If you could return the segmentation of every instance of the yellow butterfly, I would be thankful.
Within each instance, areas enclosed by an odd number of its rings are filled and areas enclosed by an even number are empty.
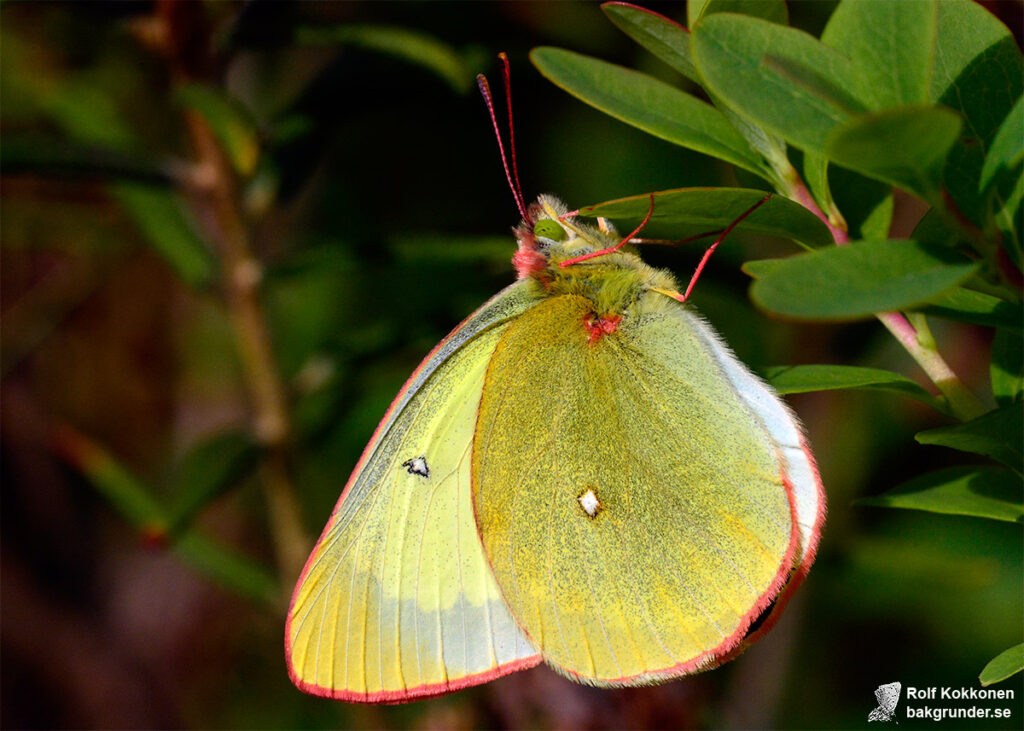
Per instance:
[[[471,315],[430,353],[401,390],[362,455],[296,586],[286,623],[286,657],[293,682],[307,692],[349,701],[401,702],[457,690],[545,661],[576,681],[603,686],[636,686],[706,669],[731,658],[770,627],[813,561],[826,504],[815,464],[795,419],[774,393],[740,364],[709,326],[686,306],[671,275],[645,265],[605,221],[587,225],[548,195],[526,209],[516,183],[511,184],[524,220],[517,229],[516,280]]]

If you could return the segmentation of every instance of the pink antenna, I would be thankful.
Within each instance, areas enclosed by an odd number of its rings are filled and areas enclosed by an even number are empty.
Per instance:
[[[584,254],[570,259],[565,260],[559,263],[559,268],[564,268],[596,257],[605,255],[616,252],[623,246],[630,241],[647,225],[653,213],[655,200],[653,194],[651,194],[648,212],[638,227],[616,244],[614,246]]]
[[[503,74],[508,110],[508,118],[510,137],[510,147],[512,163],[511,170],[509,165],[496,116],[493,100],[488,81],[483,74],[478,74],[477,78],[478,86],[487,106],[498,144],[507,180],[519,211],[524,220],[528,218],[526,207],[519,183],[515,150],[514,132],[512,122],[512,109],[510,91],[510,65],[506,54],[502,52],[499,56],[503,63]]]
[[[499,55],[503,65],[503,78],[507,105],[507,109],[510,143],[510,149],[513,173],[515,184],[515,193],[520,203],[520,208],[525,208],[525,199],[523,195],[517,169],[517,157],[515,145],[515,138],[513,122],[513,110],[511,98],[510,65],[508,57],[505,52],[500,52]]]
[[[676,294],[671,296],[681,302],[686,302],[705,267],[710,257],[718,246],[735,227],[754,211],[770,199],[772,194],[768,193],[731,223],[711,245],[706,251],[694,272],[684,294],[680,295]]]

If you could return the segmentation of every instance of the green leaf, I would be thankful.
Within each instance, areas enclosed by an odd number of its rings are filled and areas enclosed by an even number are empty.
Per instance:
[[[695,64],[709,91],[720,97],[736,111],[773,133],[799,147],[817,152],[824,152],[827,137],[834,128],[868,109],[866,102],[855,95],[858,80],[851,74],[849,59],[804,32],[753,18],[729,14],[716,14],[702,20],[692,31],[691,48]]]
[[[751,289],[752,300],[765,310],[794,319],[839,321],[867,317],[875,313],[906,309],[928,301],[974,274],[977,266],[948,250],[907,240],[865,241],[850,245],[820,249],[781,260],[767,269],[754,263],[757,278]],[[751,261],[744,268],[750,270]]]
[[[997,330],[993,339],[991,355],[990,376],[992,392],[998,406],[1006,406],[1020,400],[1024,391],[1024,341],[1018,333],[1007,330]]]
[[[120,181],[110,185],[111,194],[141,232],[146,243],[163,257],[180,278],[193,287],[200,288],[210,283],[216,273],[215,259],[197,233],[190,218],[184,211],[180,200],[173,192],[134,182]],[[44,106],[55,122],[70,138],[87,144],[98,145],[132,156],[142,146],[134,131],[127,123],[115,99],[83,78],[65,83],[46,96]]]
[[[932,208],[923,216],[915,227],[910,238],[927,243],[939,244],[948,247],[954,247],[960,240],[960,232],[950,227],[948,216],[940,209]]]
[[[776,259],[752,260],[743,263],[742,267],[742,271],[752,278],[757,279],[764,278],[788,261],[784,258],[778,258]]]
[[[169,531],[174,534],[190,524],[195,515],[233,486],[255,466],[260,451],[246,430],[229,430],[199,443],[184,455],[175,472],[172,487],[174,501],[169,513]]]
[[[276,579],[263,565],[221,544],[194,532],[189,532],[173,545],[172,551],[199,572],[221,587],[241,596],[271,604],[280,600],[280,588]]]
[[[937,54],[931,82],[931,99],[958,112],[965,120],[963,137],[951,151],[944,170],[943,182],[959,211],[979,225],[983,225],[987,210],[986,199],[978,189],[985,157],[1001,124],[1019,98],[1024,87],[1024,64],[1017,44],[1009,30],[980,4],[971,0],[944,0],[938,3],[938,21]]]
[[[955,287],[944,292],[931,300],[919,309],[926,314],[950,320],[1005,329],[1019,333],[1024,329],[1020,308],[993,296],[961,287]]]
[[[855,227],[859,238],[878,239],[886,238],[890,230],[895,206],[893,193],[890,189],[867,214],[859,222]]]
[[[69,426],[60,426],[53,433],[52,442],[58,453],[93,486],[126,521],[141,532],[152,534],[164,534],[166,525],[165,509],[149,488],[137,478],[110,453],[100,445]]]
[[[786,144],[782,139],[769,133],[733,110],[727,103],[712,92],[708,92],[709,97],[722,114],[747,142],[751,148],[768,162],[773,172],[770,181],[776,190],[782,191],[789,195],[792,189],[792,183],[788,172],[792,167],[787,154]]]
[[[838,165],[828,168],[831,189],[834,191],[836,203],[847,223],[850,239],[885,239],[889,235],[894,207],[893,187]]]
[[[41,175],[51,175],[63,179],[78,177],[125,180],[167,188],[171,187],[174,181],[165,165],[135,153],[128,154],[102,145],[81,144],[70,141],[53,139],[30,133],[6,135],[0,150],[0,166],[6,174],[26,173]]]
[[[209,86],[198,84],[189,84],[177,89],[176,96],[181,103],[197,112],[207,123],[237,172],[244,177],[251,175],[255,169],[260,156],[260,140],[254,121],[245,109],[236,101],[219,90]]]
[[[938,5],[938,30],[936,42],[938,48],[930,88],[930,100],[938,101],[965,93],[974,98],[981,94],[998,92],[1002,96],[1003,89],[1020,88],[1021,55],[1008,28],[983,6],[971,0],[942,0]],[[971,91],[964,88],[965,82],[984,79],[994,80],[999,79],[1009,83],[999,84]],[[999,119],[1001,120],[1019,94],[1014,94]],[[963,101],[969,104],[973,99],[965,97]],[[971,77],[982,71],[982,77]]]
[[[1005,200],[998,205],[994,216],[996,225],[1001,233],[1003,250],[1014,265],[1019,269],[1024,270],[1024,259],[1022,255],[1021,233],[1024,229],[1024,211],[1021,206],[1024,201],[1024,174],[1017,177],[1012,186],[1006,193]]]
[[[833,390],[868,390],[890,392],[913,398],[945,414],[948,410],[937,398],[913,381],[899,374],[879,369],[836,365],[802,365],[798,366],[778,366],[764,369],[763,376],[779,394],[786,394]]]
[[[153,540],[159,545],[168,539],[169,513],[147,486],[116,460],[107,450],[70,427],[60,427],[53,434],[53,443],[60,454],[89,481],[98,492],[107,499],[115,510],[144,536]],[[245,596],[269,602],[276,601],[279,595],[278,583],[261,565],[193,531],[186,531],[171,544],[171,550],[198,571],[225,588]]]
[[[837,210],[829,182],[829,160],[823,155],[808,151],[803,154],[803,176],[815,202],[826,215]]]
[[[686,28],[664,16],[628,3],[610,2],[602,5],[602,9],[617,26],[659,58],[696,83],[701,84],[701,80],[694,66],[690,52],[690,33]],[[783,142],[735,113],[723,102],[711,95],[715,106],[747,141],[753,150],[759,153],[778,170],[788,163]],[[713,1],[706,7],[707,12],[742,11],[739,6],[745,7],[752,16],[765,12],[777,17],[781,7],[781,22],[785,22],[785,4],[779,0],[771,0],[767,2],[752,2],[740,0]]]
[[[911,2],[866,2],[862,0],[845,0],[836,7],[821,37],[823,43],[841,52],[849,58],[866,99],[870,96],[874,108],[926,103],[929,99],[929,87],[936,50],[937,24],[936,0],[915,0]]]
[[[102,145],[125,153],[136,152],[142,146],[134,130],[129,126],[116,100],[109,89],[99,86],[84,74],[62,82],[43,96],[42,105],[48,114],[68,136],[81,142]]]
[[[557,48],[541,47],[531,51],[531,60],[545,77],[579,99],[613,117],[662,139],[727,161],[769,180],[772,173],[722,114],[712,106],[667,84],[644,74],[596,59]]]
[[[343,317],[343,312],[353,293],[353,286],[360,274],[347,256],[343,247],[322,246],[307,248],[282,261],[267,273],[265,291],[268,319],[275,336],[275,351],[280,368],[285,377],[292,378],[313,357],[325,349],[330,339],[336,335],[337,324]]]
[[[1024,96],[1022,94],[1001,125],[985,158],[979,182],[979,189],[984,191],[999,177],[1006,175],[1021,175],[1021,168],[1024,161],[1024,114]]]
[[[762,18],[769,21],[783,25],[788,24],[788,13],[785,0],[691,0],[687,3],[688,23],[692,28],[703,18],[715,13],[727,12]]]
[[[686,188],[623,198],[581,208],[578,213],[582,216],[639,221],[645,217],[650,207],[650,197],[654,196],[654,206],[650,225],[674,231],[681,237],[693,232],[716,232],[725,229],[749,209],[765,197],[765,191],[731,188]],[[741,221],[734,230],[791,238],[808,246],[825,246],[833,242],[826,226],[805,208],[781,196],[773,195]]]
[[[178,196],[172,192],[139,183],[121,182],[110,185],[111,194],[141,232],[146,243],[163,258],[183,281],[194,288],[201,288],[210,284],[217,272],[217,264],[213,255],[196,231],[191,217],[186,213]]]
[[[684,26],[656,12],[624,2],[607,2],[600,6],[612,22],[635,41],[684,76],[699,84],[700,79],[693,64],[689,49],[690,41],[690,33]]]
[[[915,437],[918,443],[942,446],[986,456],[1003,463],[1015,471],[1024,473],[1024,404],[1017,401],[962,424],[919,432]]]
[[[299,44],[318,46],[348,45],[386,54],[429,70],[446,82],[456,93],[465,93],[472,87],[474,76],[460,55],[452,47],[425,33],[401,27],[382,25],[353,24],[325,28],[315,27],[301,27],[297,29],[296,39]]]
[[[957,139],[961,128],[961,119],[951,111],[937,107],[899,107],[857,117],[835,128],[827,137],[825,154],[835,162],[870,177],[901,187],[927,201],[937,200],[943,163],[950,149]]]
[[[979,680],[983,686],[988,686],[1006,679],[1024,670],[1024,642],[1006,650],[995,657],[984,667],[979,676]]]
[[[881,495],[856,500],[854,504],[920,510],[937,513],[962,515],[986,518],[1010,522],[1024,522],[1024,503],[1021,479],[1007,470],[987,467],[982,468],[961,466],[945,469],[919,476]]]

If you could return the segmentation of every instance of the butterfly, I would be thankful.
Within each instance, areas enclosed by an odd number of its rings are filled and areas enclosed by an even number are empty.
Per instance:
[[[681,296],[673,276],[645,264],[609,222],[588,223],[549,195],[526,207],[513,164],[510,172],[499,133],[504,167],[523,219],[515,230],[517,279],[471,314],[429,353],[396,396],[356,466],[298,581],[288,613],[285,643],[289,676],[303,691],[347,701],[403,702],[458,690],[545,662],[575,681],[606,687],[643,685],[706,669],[731,659],[770,628],[813,562],[826,504],[815,462],[797,420],[769,387],[748,371],[685,301],[697,276]],[[498,130],[486,79],[480,85]]]
[[[874,692],[875,698],[879,705],[869,713],[868,721],[888,721],[892,720],[900,697],[902,688],[900,682],[894,682],[878,686]]]

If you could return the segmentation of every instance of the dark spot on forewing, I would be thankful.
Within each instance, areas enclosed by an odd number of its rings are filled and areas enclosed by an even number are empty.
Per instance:
[[[429,479],[430,475],[430,470],[425,458],[423,455],[407,460],[401,464],[406,469],[408,473],[420,476]]]

